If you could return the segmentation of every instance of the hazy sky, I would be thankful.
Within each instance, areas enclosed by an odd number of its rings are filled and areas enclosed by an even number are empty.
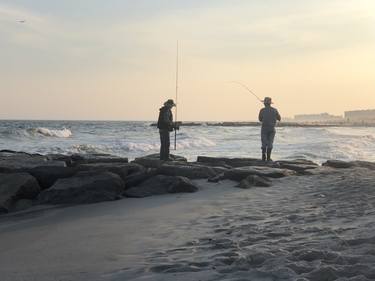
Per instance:
[[[0,118],[49,119],[82,119],[155,120],[162,101],[175,95],[176,40],[180,40],[180,80],[179,117],[183,120],[254,120],[261,106],[257,100],[237,85],[227,82],[233,80],[242,81],[261,97],[271,96],[283,117],[296,114],[327,112],[341,115],[345,110],[375,108],[375,0],[226,0],[191,0],[187,1],[153,0],[0,0]],[[27,20],[23,24],[16,20]]]

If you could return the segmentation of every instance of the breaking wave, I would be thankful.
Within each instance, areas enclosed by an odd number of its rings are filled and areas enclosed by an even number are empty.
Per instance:
[[[33,128],[28,128],[24,129],[16,128],[18,129],[12,128],[0,131],[0,136],[4,137],[5,138],[26,138],[24,139],[39,137],[45,137],[64,138],[68,138],[72,136],[73,135],[71,131],[72,130],[66,129],[68,128],[58,129],[51,129],[44,127],[37,127]]]
[[[103,144],[78,144],[74,145],[67,150],[68,153],[82,153],[89,154],[102,153],[106,153],[118,155],[128,155],[125,153],[140,153],[157,152],[160,148],[160,143],[158,142],[153,143],[125,141],[123,142],[118,142]],[[177,141],[177,149],[181,150],[188,149],[194,149],[208,147],[216,146],[216,143],[206,138],[202,137],[195,139],[185,139]],[[171,149],[174,145],[173,142],[173,138],[171,138]]]
[[[192,139],[186,139],[178,140],[177,144],[177,148],[182,149],[196,148],[207,147],[211,147],[216,146],[216,143],[207,138],[203,137],[198,137],[200,138]]]
[[[108,153],[107,149],[104,146],[87,144],[80,144],[72,146],[68,151],[70,153],[89,154],[104,153]]]
[[[177,139],[177,148],[180,149],[198,148],[205,147],[211,147],[216,145],[217,144],[207,138],[201,137],[200,138],[192,139],[193,138],[185,139]],[[158,150],[160,147],[160,143],[143,143],[127,142],[129,143],[124,143],[122,149],[126,151],[145,152],[149,151]],[[171,147],[173,147],[173,139],[171,136]]]
[[[71,154],[76,153],[105,153],[132,158],[159,152],[160,146],[159,133],[150,127],[148,122],[127,122],[45,121],[0,121],[0,148],[42,154],[53,153]],[[329,159],[375,161],[375,127],[313,128],[299,128],[279,127],[275,140],[274,159],[303,158],[321,163]],[[171,153],[182,155],[193,161],[200,155],[239,157],[259,157],[260,145],[260,131],[258,127],[243,127],[239,128],[198,126],[182,128],[177,135],[177,151],[174,151],[174,133],[171,134]]]
[[[27,130],[28,133],[35,136],[36,135],[40,135],[48,137],[67,138],[71,137],[72,136],[72,132],[68,129],[64,128],[60,130],[44,128],[45,127],[39,127],[37,128],[32,128]]]

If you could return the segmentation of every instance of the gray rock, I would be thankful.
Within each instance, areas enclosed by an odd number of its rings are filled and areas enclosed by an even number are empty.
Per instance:
[[[216,157],[198,156],[197,161],[199,163],[209,164],[215,166],[228,167],[242,167],[257,166],[261,166],[277,168],[283,168],[293,170],[300,173],[303,173],[303,171],[314,168],[319,165],[309,160],[304,159],[286,160],[266,162],[259,159],[251,158],[230,158]]]
[[[304,171],[303,174],[304,175],[326,175],[333,174],[338,172],[338,169],[332,168],[334,167],[324,166],[319,166],[314,169],[309,169]]]
[[[134,197],[138,198],[156,195],[160,195],[170,193],[177,193],[196,192],[199,188],[186,177],[178,177],[170,176],[158,175],[145,181],[141,184],[135,187],[129,188],[131,189],[126,190],[125,195],[129,197]]]
[[[74,154],[71,156],[72,162],[73,160],[73,165],[87,164],[98,163],[128,163],[128,158],[124,157],[120,157],[108,154],[102,154],[97,153],[93,154]]]
[[[132,187],[136,186],[140,184],[148,179],[157,175],[157,169],[149,168],[146,169],[136,173],[134,173],[126,177],[125,182],[125,188],[128,189]]]
[[[50,160],[45,156],[37,154],[29,154],[21,152],[0,151],[0,172],[26,172],[31,169],[41,166],[61,167],[65,167],[66,165],[64,161],[56,161]]]
[[[29,199],[21,199],[17,201],[12,205],[10,212],[16,212],[25,210],[32,207],[33,205],[33,201]]]
[[[310,165],[319,166],[318,164],[310,160],[304,159],[295,159],[291,160],[281,160],[275,161],[276,163],[283,164],[287,164],[304,165]]]
[[[36,179],[30,175],[26,173],[16,173],[14,174],[0,174],[0,210],[3,212],[8,212],[12,206],[17,200],[22,199],[32,199],[36,197],[40,191],[40,188]]]
[[[39,166],[28,171],[30,174],[36,178],[39,184],[42,189],[46,189],[52,186],[58,179],[63,178],[67,178],[72,176],[77,172],[75,168],[71,167],[62,167],[56,166],[58,167],[50,166]]]
[[[189,163],[177,164],[179,163],[167,163],[159,167],[157,171],[160,174],[172,176],[181,176],[186,177],[190,179],[194,179],[211,178],[217,175],[226,171],[226,168],[218,167],[210,167]]]
[[[240,188],[246,189],[250,188],[254,186],[259,187],[268,187],[272,186],[272,181],[267,178],[256,175],[251,175],[249,176],[243,180],[242,180],[238,186]]]
[[[125,181],[128,175],[129,175],[145,171],[145,169],[143,166],[133,163],[115,163],[111,162],[113,163],[103,163],[81,164],[76,167],[80,171],[94,171],[99,173],[102,172],[111,172],[118,175]]]
[[[171,184],[168,189],[168,193],[192,193],[198,191],[199,187],[187,178],[186,177],[178,176],[176,178],[175,176]]]
[[[224,173],[224,178],[236,181],[241,181],[251,175],[256,175],[266,177],[275,178],[279,178],[297,174],[293,171],[287,169],[283,169],[268,167],[251,166],[249,167],[244,167],[234,168],[229,170]]]
[[[259,159],[253,158],[232,158],[216,157],[198,156],[197,161],[199,163],[209,163],[216,166],[229,166],[234,167],[255,166],[272,166],[276,164],[277,163],[271,162],[265,162]]]
[[[41,192],[38,198],[39,203],[44,204],[79,204],[94,203],[104,201],[109,201],[119,199],[124,190],[124,182],[118,175],[108,172],[96,173],[98,172],[80,172],[71,178],[61,179],[57,180],[55,184],[50,188]]]
[[[223,173],[219,173],[221,174],[218,174],[212,177],[208,178],[208,182],[217,183],[222,180],[225,179],[225,174]]]
[[[183,162],[187,162],[187,159],[184,157],[171,154],[170,157],[171,161],[163,161],[159,159],[159,154],[151,154],[153,155],[148,155],[143,157],[137,158],[133,161],[132,162],[132,163],[136,163],[141,165],[147,168],[158,168],[164,164],[167,163],[179,162],[177,163]]]
[[[336,168],[350,168],[356,166],[353,163],[349,162],[347,162],[339,160],[329,160],[324,163],[321,165]]]
[[[61,161],[65,162],[68,167],[73,166],[73,161],[71,156],[70,155],[60,154],[47,154],[46,157],[48,160],[53,161]]]
[[[278,162],[280,168],[287,169],[295,171],[300,174],[305,174],[306,170],[314,169],[318,167],[319,167],[319,165],[315,163],[299,163],[297,160],[296,162],[290,161],[277,161],[277,164]]]

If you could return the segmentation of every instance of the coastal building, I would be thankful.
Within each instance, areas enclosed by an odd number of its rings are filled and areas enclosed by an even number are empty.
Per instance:
[[[341,116],[332,115],[327,113],[322,113],[318,114],[305,114],[295,115],[294,120],[294,121],[299,122],[340,122],[344,121],[343,117]]]
[[[364,110],[346,111],[345,113],[345,117],[346,121],[351,122],[375,122],[375,109],[371,109],[373,110]]]

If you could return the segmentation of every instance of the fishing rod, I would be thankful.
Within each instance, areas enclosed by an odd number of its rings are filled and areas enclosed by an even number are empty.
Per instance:
[[[176,94],[175,99],[175,105],[176,103],[175,112],[175,127],[174,146],[174,150],[178,149],[177,148],[177,127],[178,107],[177,109],[178,103],[178,81],[179,75],[178,77],[179,59],[179,43],[177,39],[176,54],[176,77],[175,94]]]
[[[244,84],[240,82],[236,81],[231,81],[228,83],[234,83],[239,85],[245,89],[256,98],[259,102],[263,103],[263,100],[262,100],[251,90]]]

